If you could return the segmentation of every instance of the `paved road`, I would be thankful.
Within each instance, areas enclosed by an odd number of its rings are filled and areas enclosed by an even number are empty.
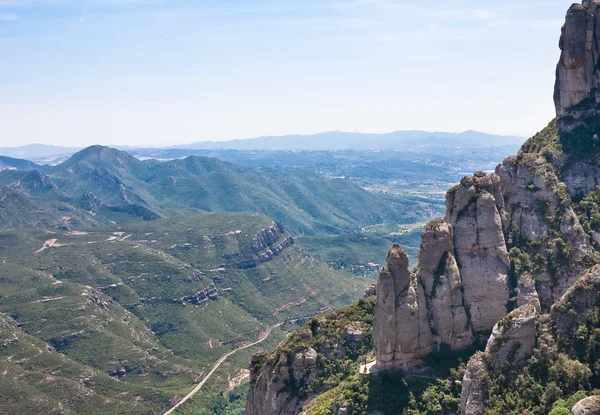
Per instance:
[[[169,415],[173,413],[182,405],[188,400],[192,398],[203,386],[209,379],[224,361],[230,356],[241,350],[254,346],[261,343],[268,338],[274,328],[281,326],[283,322],[277,324],[271,328],[271,327],[267,330],[266,334],[259,340],[255,342],[238,348],[223,355],[215,364],[210,371],[192,391],[173,407],[169,410],[162,415]]]

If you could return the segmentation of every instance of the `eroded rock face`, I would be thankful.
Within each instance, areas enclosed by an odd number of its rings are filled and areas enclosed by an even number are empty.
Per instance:
[[[460,184],[448,192],[446,202],[448,210],[445,218],[432,221],[422,230],[422,241],[419,253],[419,267],[413,276],[408,269],[408,259],[404,251],[398,246],[393,247],[388,256],[388,267],[382,271],[379,281],[374,326],[374,343],[377,350],[378,366],[383,369],[398,368],[410,368],[418,364],[423,357],[446,343],[456,350],[468,347],[473,341],[473,332],[489,330],[506,314],[510,293],[507,281],[510,263],[503,231],[502,215],[504,208],[499,176],[478,172],[472,177],[465,177]]]
[[[470,359],[462,382],[461,403],[461,414],[466,415],[484,415],[487,405],[486,401],[487,381],[492,371],[499,371],[506,363],[517,365],[524,363],[532,354],[536,340],[536,329],[538,313],[533,305],[529,304],[518,308],[509,314],[496,324],[488,341],[485,352],[479,352]]]
[[[298,413],[302,405],[300,397],[293,393],[290,384],[298,388],[302,384],[311,382],[318,374],[316,370],[311,370],[317,363],[317,352],[311,348],[297,350],[293,356],[289,357],[285,355],[272,356],[263,362],[263,357],[259,355],[253,357],[252,364],[255,365],[263,363],[261,367],[254,367],[249,378],[253,386],[246,404],[246,415],[254,415],[276,414],[281,415],[294,415]]]
[[[374,343],[378,353],[378,365],[383,369],[413,367],[427,354],[446,343],[454,350],[464,349],[473,343],[474,333],[492,329],[512,308],[530,305],[537,312],[548,312],[553,304],[575,283],[583,271],[594,263],[593,249],[573,209],[567,186],[561,182],[559,168],[538,153],[540,149],[528,142],[517,156],[507,158],[492,175],[481,172],[465,178],[446,194],[446,217],[431,222],[423,229],[418,268],[412,276],[408,269],[408,260],[400,247],[394,247],[388,256],[389,263],[380,276],[375,323]],[[527,272],[520,272],[510,259],[513,254],[521,257],[520,261],[527,264]]]
[[[486,346],[486,351],[492,358],[491,360],[495,370],[499,371],[508,360],[510,364],[519,365],[531,356],[536,343],[536,329],[538,312],[534,305],[528,304],[518,308],[506,316],[495,325],[491,335]]]
[[[485,354],[480,352],[470,359],[462,382],[461,405],[461,413],[464,415],[483,415],[485,412],[484,396],[485,392],[485,378],[487,375],[487,365],[485,359]]]
[[[571,414],[574,415],[600,415],[600,396],[592,396],[579,401],[572,409]]]
[[[585,0],[583,4],[573,4],[568,11],[559,46],[562,52],[557,68],[554,100],[556,108],[557,116],[561,117],[567,114],[569,109],[590,96],[590,91],[598,87],[599,79],[596,65],[599,55],[597,37],[600,31],[598,23],[598,2],[591,0]]]
[[[553,305],[551,312],[552,317],[555,323],[557,335],[568,339],[574,338],[576,330],[587,321],[594,318],[595,314],[600,306],[600,299],[598,295],[600,291],[600,264],[589,270],[564,294],[562,298]]]
[[[294,238],[289,235],[285,235],[285,229],[279,222],[273,221],[270,227],[261,230],[254,236],[252,245],[248,248],[239,252],[232,253],[225,255],[229,262],[229,266],[240,269],[245,269],[254,267],[271,260],[287,248],[294,244]]]

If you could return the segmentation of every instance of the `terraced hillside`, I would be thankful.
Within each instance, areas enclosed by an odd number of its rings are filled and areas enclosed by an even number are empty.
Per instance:
[[[217,359],[227,352],[264,336],[268,328],[285,321],[314,315],[351,302],[363,293],[370,280],[337,272],[305,253],[281,225],[265,217],[234,214],[207,214],[89,229],[85,231],[7,230],[0,232],[0,385],[3,391],[0,401],[0,413],[150,414],[163,412],[188,392]],[[247,366],[247,360],[235,360],[227,367],[228,375],[217,375],[207,392],[227,389],[228,377]],[[281,328],[272,333],[272,342],[283,338]],[[188,403],[192,408],[203,406],[203,400]]]

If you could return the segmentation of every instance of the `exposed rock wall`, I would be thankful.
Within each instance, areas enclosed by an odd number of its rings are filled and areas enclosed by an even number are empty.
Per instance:
[[[591,396],[580,401],[572,408],[571,415],[600,415],[600,396]]]
[[[300,385],[310,383],[317,375],[317,371],[309,370],[316,365],[318,356],[316,351],[310,347],[297,351],[293,356],[289,357],[284,354],[273,356],[262,362],[262,356],[253,356],[253,366],[250,376],[250,380],[253,386],[252,391],[249,395],[246,407],[246,415],[263,415],[267,414],[288,415],[294,415],[298,413],[302,404],[302,399],[293,393],[293,389],[299,389]]]
[[[507,304],[510,298],[510,289],[507,281],[510,268],[510,262],[503,229],[504,201],[501,190],[499,175],[478,172],[472,177],[465,177],[460,184],[449,191],[446,198],[447,212],[445,218],[432,221],[423,230],[419,258],[419,266],[412,275],[408,269],[408,259],[403,251],[401,263],[391,262],[402,248],[394,247],[388,256],[388,268],[383,270],[379,280],[377,309],[374,324],[374,341],[377,351],[378,365],[385,369],[398,367],[409,368],[419,363],[420,359],[444,343],[457,350],[467,347],[472,343],[475,332],[491,329],[507,312]],[[391,271],[400,266],[402,270]]]
[[[462,415],[484,415],[485,411],[485,381],[488,371],[486,360],[486,354],[479,352],[469,360],[462,383],[461,406],[461,411]]]
[[[289,235],[285,235],[285,231],[283,225],[274,221],[270,227],[261,230],[255,235],[251,246],[243,251],[225,255],[229,262],[229,266],[240,269],[245,269],[257,266],[262,263],[269,261],[284,250],[294,244],[294,238]]]
[[[600,54],[600,2],[596,0],[585,0],[580,4],[573,4],[568,11],[559,44],[561,51],[561,56],[556,69],[556,80],[554,96],[557,117],[559,117],[559,127],[563,130],[572,130],[581,124],[583,118],[596,115],[600,101],[600,68],[599,64]]]
[[[513,308],[529,304],[539,311],[547,311],[597,258],[573,208],[567,185],[561,182],[559,161],[548,161],[541,153],[541,149],[530,141],[524,145],[518,156],[509,157],[490,175],[478,171],[473,177],[466,177],[446,194],[446,217],[431,222],[423,229],[418,266],[411,274],[405,254],[403,263],[389,262],[401,248],[393,247],[388,258],[388,268],[381,272],[378,291],[379,300],[374,325],[374,343],[377,350],[378,364],[381,368],[409,368],[418,364],[425,355],[447,343],[455,351],[472,345],[475,333],[489,330]],[[518,258],[514,264],[511,256]],[[402,273],[396,269],[404,266]]]
[[[533,305],[525,305],[511,312],[495,325],[484,352],[480,352],[471,358],[467,366],[463,381],[461,397],[461,415],[484,415],[486,408],[486,399],[487,383],[490,371],[499,372],[506,363],[515,364],[520,364],[530,357],[535,347],[538,312]]]
[[[596,40],[597,12],[598,6],[596,2],[591,0],[587,0],[582,4],[573,4],[568,11],[559,46],[562,52],[560,60],[557,66],[557,73],[554,98],[558,117],[566,115],[571,107],[580,103],[589,96],[590,91],[596,88],[599,82],[598,75],[595,69],[598,58],[598,45]]]

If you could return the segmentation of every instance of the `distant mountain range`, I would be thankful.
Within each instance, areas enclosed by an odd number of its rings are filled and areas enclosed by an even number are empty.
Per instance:
[[[14,158],[25,159],[33,159],[46,157],[61,154],[71,154],[81,149],[81,147],[65,147],[40,144],[30,144],[25,146],[13,147],[0,147],[0,155]]]
[[[261,137],[256,138],[214,142],[204,141],[191,144],[177,146],[173,148],[186,149],[225,149],[248,150],[346,150],[351,149],[362,150],[400,150],[409,148],[430,147],[461,147],[465,146],[484,147],[494,147],[508,145],[520,145],[525,141],[525,137],[493,135],[475,131],[467,131],[459,133],[416,131],[400,131],[383,134],[338,132],[328,132],[311,135],[296,135]]]
[[[273,171],[262,171],[211,158],[194,156],[165,162],[153,160],[142,161],[123,151],[101,146],[93,146],[80,151],[58,166],[37,166],[21,160],[13,160],[12,166],[0,172],[0,227],[85,228],[95,224],[119,223],[135,221],[148,221],[187,213],[226,212],[261,214],[282,222],[294,233],[334,233],[354,231],[368,225],[422,220],[439,213],[431,204],[369,192],[347,180],[326,178],[304,173],[293,174]]]
[[[311,135],[294,135],[261,137],[226,141],[203,141],[170,147],[170,149],[185,150],[203,150],[220,149],[243,150],[343,150],[353,149],[358,150],[401,150],[427,148],[468,147],[486,148],[504,146],[519,146],[525,141],[525,137],[494,135],[473,131],[467,131],[460,133],[416,131],[400,131],[382,134],[339,132],[328,132]],[[0,148],[0,155],[16,158],[32,160],[37,160],[43,164],[51,161],[44,158],[60,155],[72,154],[82,149],[75,147],[65,147],[37,144],[31,144],[25,146]],[[118,148],[125,150],[135,150],[137,149],[123,146]],[[63,162],[64,158],[57,159]]]

